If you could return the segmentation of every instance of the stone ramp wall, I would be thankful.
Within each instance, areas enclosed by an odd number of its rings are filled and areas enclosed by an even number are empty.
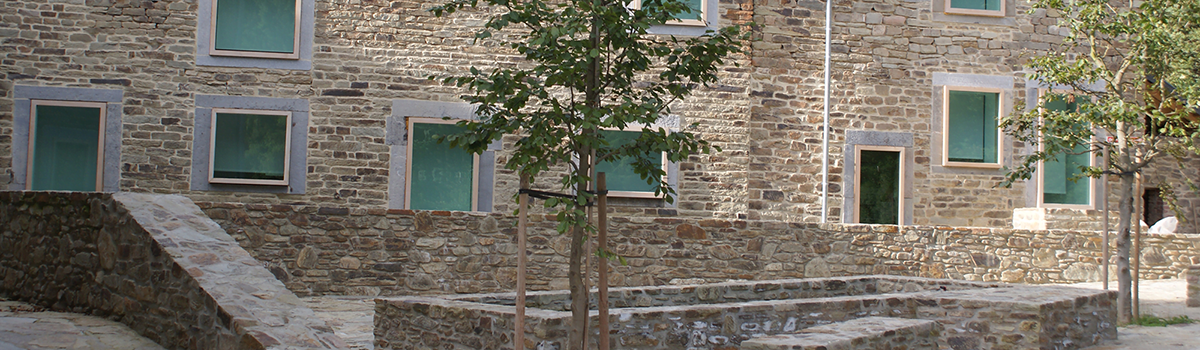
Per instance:
[[[169,348],[200,349],[344,349],[343,342],[296,297],[185,197],[124,193],[0,192],[0,293],[58,310],[93,314],[119,320],[145,336]]]
[[[613,264],[610,286],[664,285],[673,281],[690,283],[721,282],[731,279],[765,280],[773,279],[882,274],[1021,283],[1068,283],[1100,280],[1101,238],[1095,231],[1027,230],[925,226],[904,226],[820,224],[665,217],[614,217],[609,221],[612,250],[628,260],[628,265]],[[513,290],[516,274],[515,217],[496,213],[392,210],[200,202],[202,208],[297,294],[398,295],[501,292]],[[528,280],[530,290],[558,290],[567,288],[566,265],[569,239],[555,232],[553,217],[533,216],[530,223]],[[1200,234],[1151,235],[1143,239],[1142,279],[1181,278],[1185,267],[1200,263]]]

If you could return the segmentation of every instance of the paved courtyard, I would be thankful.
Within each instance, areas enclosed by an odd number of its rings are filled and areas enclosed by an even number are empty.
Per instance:
[[[102,318],[71,313],[51,312],[23,303],[0,299],[0,350],[27,349],[110,349],[155,350],[163,348],[137,334],[122,324]],[[326,321],[346,343],[354,349],[372,349],[374,298],[325,296],[304,298],[308,306],[316,311],[317,316]],[[1119,328],[1119,339],[1109,344],[1087,348],[1087,350],[1200,350],[1200,323],[1163,327],[1151,327],[1131,326]],[[1166,318],[1183,315],[1200,320],[1200,308],[1186,308],[1184,298],[1185,284],[1183,280],[1143,281],[1141,288],[1141,300],[1142,312]],[[1073,284],[1077,287],[1100,289],[1100,283]]]

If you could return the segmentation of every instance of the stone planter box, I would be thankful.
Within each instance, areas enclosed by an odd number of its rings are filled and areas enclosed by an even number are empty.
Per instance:
[[[945,329],[937,340],[943,348],[966,349],[1073,349],[1093,345],[1102,340],[1116,338],[1115,293],[1064,287],[1045,287],[873,275],[868,276],[613,289],[610,300],[611,344],[620,349],[731,349],[752,338],[796,332],[803,329],[872,316],[935,320]],[[376,347],[386,349],[430,348],[447,349],[511,349],[514,294],[483,294],[439,297],[404,297],[377,299],[375,327]],[[526,348],[562,349],[568,333],[570,311],[566,310],[568,291],[529,293],[526,314]],[[593,326],[597,320],[597,312],[591,311]]]

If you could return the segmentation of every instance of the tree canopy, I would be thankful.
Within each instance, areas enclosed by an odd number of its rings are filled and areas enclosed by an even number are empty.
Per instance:
[[[709,27],[717,16],[704,16],[682,0],[645,0],[634,10],[623,1],[611,0],[512,1],[507,0],[453,0],[430,11],[444,17],[471,7],[495,13],[474,36],[478,40],[499,40],[501,45],[524,59],[514,68],[479,69],[471,66],[468,74],[443,78],[444,82],[466,89],[463,99],[477,106],[478,122],[460,122],[467,132],[445,138],[451,145],[478,152],[505,135],[519,135],[504,167],[534,178],[545,172],[567,168],[559,183],[573,198],[547,200],[545,205],[556,209],[559,232],[571,234],[569,282],[572,296],[573,326],[569,348],[580,349],[587,326],[587,295],[580,266],[583,258],[582,244],[589,227],[584,208],[591,201],[594,169],[601,162],[619,159],[631,163],[634,171],[668,202],[675,191],[665,181],[660,156],[677,163],[694,154],[711,152],[708,142],[684,129],[675,131],[653,125],[671,112],[671,106],[689,96],[696,89],[716,81],[729,56],[740,52],[743,38],[739,27],[727,27],[709,31],[704,35],[684,38],[652,34],[654,30],[692,16]],[[630,130],[638,133],[634,140],[611,141],[602,130]],[[612,254],[601,249],[600,254]]]
[[[1033,146],[1035,150],[1009,171],[1005,185],[1031,177],[1040,162],[1051,161],[1066,154],[1091,154],[1099,158],[1107,147],[1111,151],[1107,169],[1098,164],[1079,166],[1082,176],[1106,179],[1111,176],[1119,177],[1118,270],[1121,321],[1131,321],[1129,251],[1135,178],[1154,161],[1161,158],[1183,160],[1200,154],[1197,147],[1200,104],[1200,1],[1190,0],[1038,0],[1030,13],[1057,19],[1057,23],[1046,26],[1048,31],[1062,36],[1062,43],[1029,58],[1027,81],[1046,87],[1044,95],[1029,97],[1037,101],[1035,107],[1004,118],[1001,125],[1018,140]],[[1190,188],[1196,189],[1192,173],[1183,175]],[[1048,108],[1057,103],[1061,108]]]

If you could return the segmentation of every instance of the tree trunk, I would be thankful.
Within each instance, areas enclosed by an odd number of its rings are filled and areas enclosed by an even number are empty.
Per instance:
[[[1120,179],[1119,218],[1118,227],[1117,248],[1118,302],[1118,320],[1120,324],[1129,324],[1133,319],[1132,310],[1130,262],[1131,230],[1133,207],[1133,191],[1135,176],[1131,174],[1121,174]]]
[[[569,263],[569,284],[571,299],[571,307],[572,315],[568,349],[575,350],[581,350],[586,349],[586,333],[588,326],[588,317],[589,299],[588,293],[583,282],[582,265],[584,254],[583,246],[585,231],[584,227],[576,226],[571,228],[571,241]]]

